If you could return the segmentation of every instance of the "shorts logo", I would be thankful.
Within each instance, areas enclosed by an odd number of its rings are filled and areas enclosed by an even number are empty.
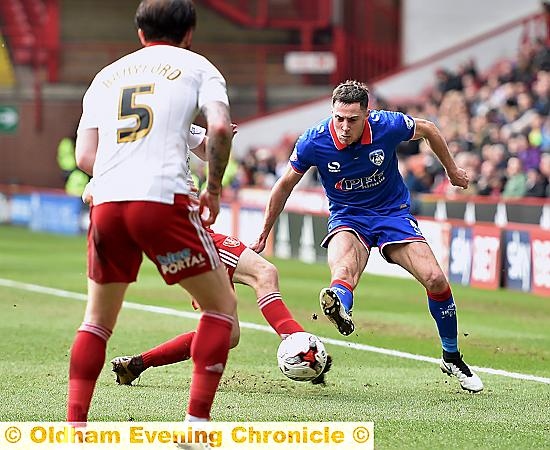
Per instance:
[[[404,115],[404,119],[407,127],[408,129],[412,129],[414,125],[414,120],[409,117],[410,116]]]
[[[161,266],[161,271],[163,275],[168,273],[173,274],[185,269],[191,268],[196,266],[201,267],[205,265],[206,261],[204,256],[202,253],[192,254],[190,248],[185,249],[172,253],[168,253],[165,255],[157,255],[156,258]]]
[[[290,157],[290,161],[295,162],[298,160],[297,153],[297,149],[295,146],[294,149]]]
[[[385,155],[383,150],[382,149],[378,149],[369,153],[369,158],[371,162],[377,166],[381,166],[384,160]]]
[[[231,237],[228,236],[223,242],[222,244],[223,246],[232,248],[239,247],[240,243],[241,243],[238,239]]]
[[[339,162],[333,161],[335,162],[329,162],[327,166],[329,171],[329,172],[336,173],[340,172],[340,167],[341,167]]]
[[[412,225],[413,230],[417,235],[422,236],[421,230],[420,229],[417,223],[410,219],[409,220],[411,227]]]

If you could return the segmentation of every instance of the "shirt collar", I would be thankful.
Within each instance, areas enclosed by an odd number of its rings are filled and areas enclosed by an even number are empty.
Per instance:
[[[146,43],[145,46],[146,47],[161,45],[167,45],[174,46],[174,45],[166,41],[158,40],[160,41],[151,41]]]
[[[365,124],[363,132],[361,138],[360,143],[363,145],[372,144],[372,130],[368,118],[370,117],[370,113],[365,120]],[[333,142],[335,146],[338,150],[342,150],[348,147],[347,145],[341,143],[338,139],[336,131],[333,122],[332,116],[329,120],[329,129]]]

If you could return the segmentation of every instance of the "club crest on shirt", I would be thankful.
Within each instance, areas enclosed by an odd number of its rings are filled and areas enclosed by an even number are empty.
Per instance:
[[[222,245],[226,247],[230,247],[232,248],[237,247],[240,245],[240,241],[237,239],[229,236],[223,241]]]
[[[384,152],[382,149],[378,149],[369,153],[369,158],[372,163],[378,166],[381,166],[384,160],[384,156],[385,156]]]

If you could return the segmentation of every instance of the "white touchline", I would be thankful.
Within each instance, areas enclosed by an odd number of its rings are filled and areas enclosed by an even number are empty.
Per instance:
[[[334,339],[319,336],[323,342],[333,345],[358,350],[377,353],[402,358],[439,364],[440,359],[404,352]],[[86,301],[87,297],[85,294],[78,293],[32,284],[5,279],[0,278],[0,286],[23,290],[82,301]],[[164,307],[134,303],[125,301],[122,306],[124,308],[192,319],[199,319],[200,313],[182,311]],[[478,372],[518,379],[550,384],[550,378],[525,374],[490,368],[471,366],[471,368]],[[273,329],[269,326],[246,322],[240,322],[240,327],[274,333]]]

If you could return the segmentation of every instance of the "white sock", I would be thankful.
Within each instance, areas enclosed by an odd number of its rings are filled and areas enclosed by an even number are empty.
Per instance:
[[[207,418],[202,418],[198,417],[188,414],[187,413],[184,421],[187,422],[207,422],[210,420]]]

